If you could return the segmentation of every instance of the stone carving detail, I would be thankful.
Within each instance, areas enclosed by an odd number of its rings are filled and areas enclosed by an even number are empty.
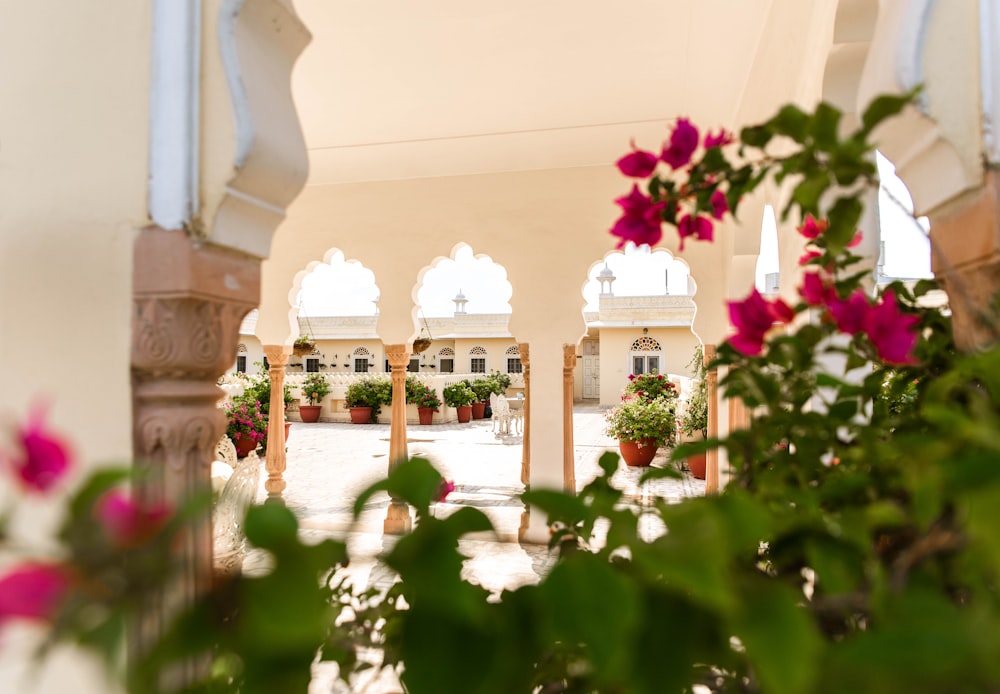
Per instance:
[[[660,343],[652,337],[644,336],[637,339],[632,343],[631,351],[635,352],[642,351],[662,351]]]

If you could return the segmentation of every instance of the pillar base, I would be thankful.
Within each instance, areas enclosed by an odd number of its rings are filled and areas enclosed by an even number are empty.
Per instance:
[[[383,526],[383,530],[384,534],[401,535],[412,531],[412,522],[409,507],[405,502],[393,501],[387,510],[387,514]]]

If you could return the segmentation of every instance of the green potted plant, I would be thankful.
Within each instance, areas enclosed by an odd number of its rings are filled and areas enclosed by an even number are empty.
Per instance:
[[[315,341],[307,334],[296,339],[293,344],[293,353],[298,356],[304,356],[312,354],[315,348]]]
[[[651,400],[660,398],[670,400],[678,399],[678,392],[676,386],[664,375],[655,373],[639,374],[629,374],[629,380],[624,389],[623,396],[632,395],[645,400]]]
[[[498,387],[496,381],[487,376],[477,378],[469,383],[469,386],[475,395],[475,399],[472,404],[472,417],[475,419],[483,419],[485,416],[485,409],[491,394],[495,393]]]
[[[471,420],[472,412],[472,404],[476,399],[476,395],[469,385],[468,381],[463,381],[449,385],[444,388],[442,392],[445,404],[450,407],[456,408],[459,423],[466,423]]]
[[[224,406],[227,422],[226,434],[233,442],[236,448],[238,457],[243,458],[258,447],[266,438],[268,427],[268,420],[262,409],[261,403],[251,396],[244,395],[235,398]]]
[[[345,396],[345,404],[350,410],[352,423],[362,424],[376,421],[382,405],[391,403],[391,383],[388,379],[374,376],[367,376],[352,383],[348,386]]]
[[[622,403],[606,413],[606,433],[619,440],[619,447],[622,457],[629,466],[648,466],[660,446],[674,444],[676,429],[676,402],[663,398],[648,400],[633,396],[627,396]]]
[[[679,415],[677,420],[679,437],[682,443],[704,440],[707,436],[708,422],[708,400],[707,385],[702,348],[700,344],[696,349],[688,366],[693,368],[695,375],[694,387],[687,399],[680,404]],[[701,452],[687,456],[686,463],[693,476],[699,479],[705,479],[706,469],[706,452]]]
[[[407,404],[416,404],[418,411],[420,425],[427,425],[432,424],[433,414],[439,411],[442,403],[434,389],[423,383],[414,379],[411,387],[410,379],[408,379],[407,386]]]
[[[300,405],[300,414],[303,422],[314,423],[319,420],[322,407],[321,402],[324,397],[329,394],[331,389],[329,383],[323,374],[316,372],[309,374],[304,380],[301,387],[302,394],[307,400],[308,404]]]

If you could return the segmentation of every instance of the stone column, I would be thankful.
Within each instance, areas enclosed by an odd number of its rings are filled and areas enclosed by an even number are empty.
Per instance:
[[[135,484],[135,497],[142,503],[166,503],[177,509],[192,497],[211,497],[210,466],[218,440],[225,433],[226,419],[218,404],[224,394],[215,382],[234,362],[240,321],[255,306],[260,294],[260,263],[256,258],[205,243],[194,243],[183,230],[143,229],[135,243],[131,360],[135,465],[140,473]],[[200,516],[187,524],[174,547],[175,563],[180,569],[176,580],[150,602],[130,636],[130,653],[141,654],[153,643],[173,616],[208,588],[212,577],[212,538],[210,509],[206,506]],[[199,674],[205,663],[187,662],[170,675],[185,683]]]
[[[406,370],[409,363],[410,351],[407,344],[385,345],[385,352],[390,366],[393,391],[391,407],[391,423],[389,461],[389,471],[408,459],[405,392]],[[384,533],[401,534],[411,529],[411,519],[408,505],[400,499],[393,497],[384,522]]]
[[[719,434],[718,389],[718,373],[716,369],[710,369],[706,371],[708,414],[708,429],[707,434],[709,438],[716,438]],[[719,449],[711,449],[706,456],[706,484],[705,488],[706,494],[719,492]],[[703,353],[704,363],[709,364],[716,356],[716,346],[705,344]]]
[[[522,421],[523,428],[522,447],[521,481],[527,490],[530,484],[530,372],[529,349],[528,343],[517,343],[518,350],[523,370],[524,392],[524,397]]]
[[[292,347],[280,345],[265,345],[264,350],[268,362],[271,387],[269,409],[269,421],[267,438],[266,469],[268,477],[264,484],[268,494],[268,500],[282,500],[282,494],[287,485],[282,476],[286,468],[286,459],[284,426],[285,422],[284,411],[284,383],[286,373],[285,369]]]
[[[563,466],[564,488],[567,492],[576,493],[575,466],[575,453],[573,431],[574,376],[577,361],[576,352],[576,345],[566,343],[563,347],[564,356],[563,371]]]

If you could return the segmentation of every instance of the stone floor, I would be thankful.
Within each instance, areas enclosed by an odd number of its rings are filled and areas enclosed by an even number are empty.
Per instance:
[[[435,513],[446,513],[464,504],[479,508],[491,518],[497,531],[495,536],[483,535],[461,541],[460,549],[469,557],[463,570],[467,578],[495,592],[538,581],[554,560],[547,547],[516,542],[523,507],[517,496],[524,490],[520,482],[521,436],[495,436],[489,420],[475,420],[469,424],[415,425],[408,426],[408,454],[428,458],[456,487],[445,503],[435,506]],[[311,424],[294,423],[288,440],[285,502],[299,516],[303,537],[346,537],[351,558],[350,575],[356,586],[387,585],[393,579],[379,564],[376,557],[390,546],[395,537],[383,535],[382,524],[390,500],[381,492],[367,504],[356,527],[351,524],[351,508],[358,493],[387,474],[389,425]],[[599,456],[607,450],[617,450],[617,443],[603,433],[604,408],[578,405],[574,411],[574,437],[577,487],[582,487],[597,475]],[[704,494],[704,482],[686,475],[682,480],[664,479],[638,486],[642,469],[631,469],[621,464],[612,481],[639,504],[645,497],[658,496],[674,501]],[[357,681],[350,690],[335,681],[335,666],[317,666],[309,694],[356,692],[375,694],[401,691],[398,684],[388,672],[375,681]],[[244,565],[247,572],[261,568],[266,558],[251,552]],[[666,465],[666,457],[660,454],[652,464]],[[265,499],[262,484],[259,500]]]

